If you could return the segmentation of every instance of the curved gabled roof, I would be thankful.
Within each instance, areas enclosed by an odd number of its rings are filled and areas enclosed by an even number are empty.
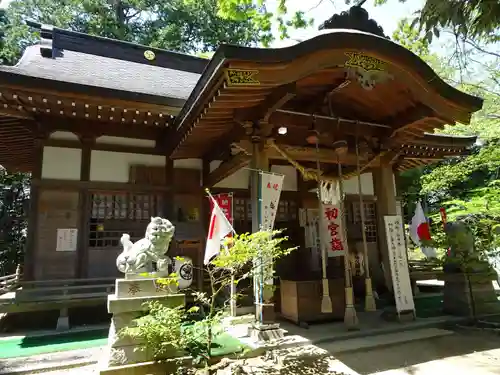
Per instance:
[[[318,35],[290,47],[274,49],[257,48],[223,45],[217,50],[178,116],[174,123],[178,131],[179,143],[191,131],[197,121],[201,121],[202,112],[206,103],[215,100],[217,93],[224,85],[228,85],[227,77],[224,77],[230,69],[246,69],[255,71],[255,79],[260,83],[255,87],[269,90],[287,83],[296,82],[319,70],[339,67],[346,62],[346,53],[360,53],[385,65],[390,73],[406,84],[409,97],[429,108],[441,119],[442,123],[469,122],[471,114],[482,107],[482,99],[464,93],[447,84],[419,57],[400,45],[380,36],[361,31],[349,29],[322,30]],[[409,106],[416,104],[408,102]]]

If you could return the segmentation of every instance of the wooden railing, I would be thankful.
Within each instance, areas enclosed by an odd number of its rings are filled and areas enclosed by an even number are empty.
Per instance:
[[[60,302],[72,300],[72,302],[93,299],[105,299],[109,294],[113,292],[114,286],[115,278],[95,278],[91,279],[75,279],[55,280],[20,282],[21,289],[17,290],[15,298],[16,302]]]
[[[411,280],[412,279],[416,281],[419,280],[424,280],[437,279],[443,273],[442,266],[433,262],[425,261],[409,261],[409,266]]]
[[[5,293],[6,293],[15,289],[18,287],[22,277],[20,264],[18,265],[15,273],[13,274],[0,277],[0,294]]]

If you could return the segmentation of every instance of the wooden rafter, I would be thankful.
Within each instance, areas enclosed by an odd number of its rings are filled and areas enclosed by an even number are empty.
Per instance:
[[[258,105],[256,106],[235,111],[234,116],[235,120],[241,122],[260,120],[268,122],[269,118],[274,111],[282,107],[288,101],[295,97],[296,93],[296,83],[281,86],[277,88]]]
[[[232,143],[237,142],[242,139],[245,133],[245,129],[239,124],[235,123],[231,129],[217,140],[218,141],[210,145],[210,150],[203,156],[203,160],[210,162],[214,160],[222,159],[221,156],[230,149]]]

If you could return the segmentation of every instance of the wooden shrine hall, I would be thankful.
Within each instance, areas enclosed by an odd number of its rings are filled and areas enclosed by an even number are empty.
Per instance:
[[[318,208],[316,169],[319,165],[321,180],[344,178],[344,205],[349,248],[362,251],[365,242],[374,289],[390,288],[390,281],[381,270],[390,267],[383,215],[402,215],[396,187],[397,173],[465,153],[476,138],[432,134],[446,124],[469,123],[472,114],[482,108],[482,100],[461,92],[445,83],[422,59],[386,37],[380,27],[360,8],[355,7],[326,21],[314,37],[287,48],[268,49],[221,45],[211,60],[34,24],[42,36],[40,44],[28,47],[16,66],[0,66],[0,164],[12,171],[32,172],[31,199],[24,276],[30,280],[118,276],[114,260],[121,251],[119,240],[123,233],[130,233],[134,241],[142,237],[150,216],[162,215],[176,224],[176,243],[172,252],[191,256],[196,264],[202,264],[209,208],[203,189],[209,187],[213,193],[230,192],[234,194],[234,224],[237,232],[251,231],[256,209],[252,210],[251,181],[258,168],[285,175],[275,227],[285,228],[291,242],[301,248],[277,264],[277,272],[287,293],[276,294],[285,316],[296,320],[298,300],[316,305],[305,315],[317,313],[321,291],[321,269],[307,248],[299,211]],[[332,315],[343,317],[344,270],[334,257],[326,267],[333,300],[343,307]],[[56,236],[60,228],[75,229],[74,243],[60,249]],[[204,280],[197,274],[195,284],[201,288]],[[342,153],[335,145],[342,141]]]

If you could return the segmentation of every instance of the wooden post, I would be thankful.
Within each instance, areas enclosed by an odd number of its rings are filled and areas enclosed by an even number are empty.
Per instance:
[[[30,190],[30,195],[28,221],[28,230],[25,248],[24,265],[24,281],[32,281],[35,277],[35,261],[37,251],[38,237],[39,202],[40,198],[40,188],[39,184],[42,178],[43,150],[45,136],[38,134],[34,141],[34,164],[32,172],[32,176]]]
[[[259,200],[260,176],[259,171],[269,171],[269,161],[265,151],[261,137],[254,133],[252,137],[252,154],[251,187],[252,224],[252,230],[254,233],[259,231],[261,226],[261,205]],[[274,304],[269,304],[263,305],[263,301],[260,295],[263,293],[262,286],[263,281],[258,274],[254,279],[254,291],[256,306],[256,320],[262,325],[274,324],[275,319]]]
[[[383,265],[385,282],[389,291],[392,291],[392,280],[390,270],[390,263],[387,239],[385,228],[384,216],[389,215],[397,215],[396,198],[396,193],[394,187],[393,172],[391,164],[381,164],[380,168],[373,169],[372,173],[373,177],[374,191],[377,198],[377,217],[378,239],[378,244],[381,256],[381,261]]]
[[[87,188],[82,187],[79,189],[78,218],[78,223],[77,252],[75,269],[78,278],[85,278],[88,276],[89,258],[89,246],[88,239],[89,235],[90,205],[90,194]],[[81,139],[82,147],[80,175],[80,182],[86,182],[90,181],[91,156],[92,148],[95,142],[95,138],[90,136],[82,136]]]
[[[165,185],[169,188],[164,192],[163,197],[163,205],[162,210],[164,218],[166,218],[170,220],[174,220],[174,193],[175,195],[174,188],[174,171],[173,160],[168,156],[166,156],[164,173]]]
[[[210,203],[206,196],[206,195],[203,191],[202,196],[201,215],[201,220],[203,227],[206,231],[206,235],[203,242],[202,241],[203,245],[200,250],[199,279],[198,287],[200,291],[203,291],[205,283],[204,281],[205,277],[204,265],[203,262],[206,243],[206,239],[208,234],[208,230],[210,218]],[[211,188],[211,186],[207,186],[206,182],[210,173],[210,161],[205,157],[202,162],[202,187]]]

